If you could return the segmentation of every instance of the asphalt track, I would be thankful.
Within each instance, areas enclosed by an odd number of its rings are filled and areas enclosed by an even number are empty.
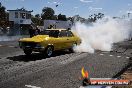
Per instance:
[[[132,44],[131,46],[132,41],[127,41],[116,44],[114,44],[114,48],[111,52],[107,52],[97,51],[93,54],[85,53],[70,53],[67,51],[59,51],[55,52],[53,56],[49,58],[44,57],[43,55],[38,53],[34,53],[29,57],[25,56],[22,50],[20,49],[19,49],[17,41],[7,41],[3,42],[0,42],[0,88],[79,88],[82,84],[82,80],[78,80],[81,76],[81,68],[84,67],[89,73],[89,77],[92,78],[107,78],[120,77],[122,71],[127,68],[125,67],[131,66],[131,62]]]

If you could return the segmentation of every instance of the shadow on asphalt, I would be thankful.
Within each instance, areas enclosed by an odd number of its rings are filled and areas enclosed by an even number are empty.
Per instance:
[[[47,59],[49,58],[45,56],[41,53],[34,53],[29,56],[23,55],[22,55],[10,57],[7,57],[7,59],[15,61],[19,61],[26,62],[39,60],[46,59]],[[55,51],[51,57],[54,57],[67,54],[71,54],[70,53],[69,51],[56,51],[56,53]]]

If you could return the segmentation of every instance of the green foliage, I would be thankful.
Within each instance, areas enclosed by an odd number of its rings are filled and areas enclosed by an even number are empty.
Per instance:
[[[103,13],[97,13],[99,14],[90,15],[88,19],[89,19],[90,22],[94,22],[99,19],[101,19],[105,16],[104,15]]]
[[[66,15],[63,15],[59,14],[58,16],[58,20],[66,21],[67,20]]]
[[[5,27],[9,24],[7,22],[9,17],[9,13],[5,11],[7,9],[3,6],[2,5],[0,2],[0,25],[1,27]]]
[[[36,25],[42,26],[43,24],[43,20],[41,19],[39,14],[35,14],[37,15],[31,17],[32,22]]]
[[[0,2],[0,21],[5,21],[6,19],[6,13],[5,9],[7,9],[3,6],[2,5]]]
[[[54,16],[55,12],[52,8],[48,7],[44,7],[42,10],[41,18],[44,20],[50,20],[54,19]]]
[[[36,14],[35,16],[36,18],[40,18],[40,14]]]

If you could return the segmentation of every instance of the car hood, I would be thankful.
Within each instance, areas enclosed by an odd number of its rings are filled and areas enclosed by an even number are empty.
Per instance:
[[[36,36],[35,36],[31,38],[23,38],[18,41],[20,41],[25,42],[23,41],[28,42],[41,42],[48,39],[50,37],[47,35],[38,35]]]

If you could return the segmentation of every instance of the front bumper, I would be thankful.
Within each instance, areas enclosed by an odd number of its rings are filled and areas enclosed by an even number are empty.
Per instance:
[[[20,48],[25,49],[32,49],[34,51],[42,51],[46,48],[38,43],[32,42],[19,42],[19,44]]]

